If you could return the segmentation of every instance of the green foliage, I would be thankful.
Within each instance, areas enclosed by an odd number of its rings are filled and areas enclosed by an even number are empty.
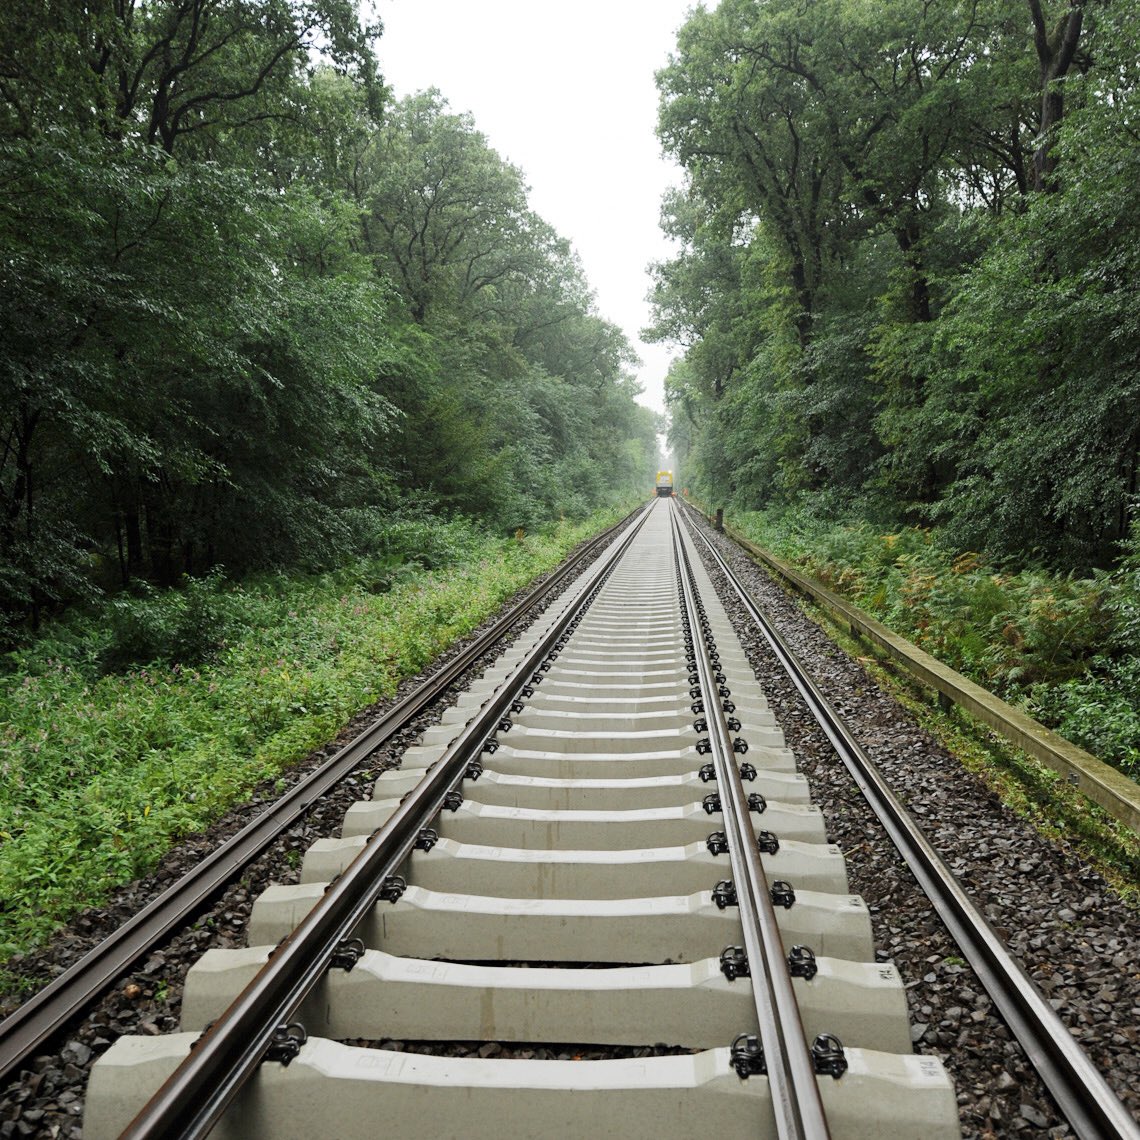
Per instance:
[[[567,243],[529,209],[521,174],[491,149],[468,115],[453,114],[437,91],[428,91],[399,102],[365,156],[363,239],[377,266],[395,282],[407,319],[396,331],[397,350],[386,370],[385,391],[402,413],[388,451],[398,480],[431,495],[443,509],[484,517],[506,532],[560,513],[579,515],[643,485],[657,449],[651,415],[634,404],[636,390],[623,371],[633,358],[622,334],[594,313],[589,291]]]
[[[468,116],[452,115],[435,92],[384,108],[373,52],[378,28],[363,25],[349,0],[209,0],[79,8],[63,0],[17,1],[0,11],[0,33],[9,46],[0,93],[0,306],[6,317],[0,351],[0,647],[30,635],[44,615],[103,591],[200,578],[219,565],[236,577],[273,568],[327,569],[359,556],[405,500],[482,518],[506,534],[568,511],[580,516],[643,485],[655,454],[654,426],[625,371],[633,356],[621,332],[598,317],[570,246],[530,210],[521,174],[492,150]],[[124,603],[125,634],[109,660],[176,651],[188,639],[139,603]]]
[[[106,645],[101,654],[103,670],[108,673],[121,671],[129,666],[154,663],[165,665],[199,665],[209,660],[223,647],[242,616],[234,602],[240,595],[235,591],[228,597],[222,575],[214,574],[209,579],[188,580],[183,589],[158,592],[144,584],[139,587],[140,596],[118,595],[104,609],[108,635]]]
[[[687,192],[666,198],[662,227],[681,245],[677,257],[656,268],[654,335],[686,346],[670,386],[674,453],[707,499],[744,508],[792,503],[805,488],[839,495],[851,509],[872,500],[899,520],[944,525],[949,545],[1084,574],[1108,566],[1126,532],[1140,472],[1137,276],[1140,206],[1135,119],[1140,43],[1133,0],[1087,5],[1053,5],[1054,36],[1035,35],[1029,7],[997,0],[960,5],[726,0],[694,12],[679,34],[677,53],[660,75],[659,137],[687,171]]]
[[[975,553],[957,553],[940,534],[916,527],[886,532],[863,521],[838,522],[815,509],[797,508],[743,516],[736,524],[758,542],[796,562],[801,568],[937,658],[1012,702],[1020,704],[1063,735],[1129,774],[1140,774],[1140,670],[1137,666],[1140,630],[1140,534],[1133,536],[1125,562],[1117,572],[1081,579],[1036,569],[1007,572]]]
[[[73,615],[48,627],[39,643],[8,657],[0,682],[0,900],[0,957],[39,940],[81,906],[95,902],[107,888],[148,871],[176,838],[205,827],[261,780],[276,775],[335,734],[358,708],[393,693],[400,680],[421,670],[445,647],[474,628],[516,590],[559,561],[570,547],[600,526],[601,519],[510,539],[490,539],[468,524],[410,518],[376,536],[377,553],[337,572],[311,577],[277,575],[233,587],[214,579],[190,584],[181,592],[113,602],[93,616]],[[104,674],[110,653],[142,659],[150,651],[152,660]]]
[[[1104,605],[1112,620],[1111,634],[1103,643],[1104,652],[1090,660],[1088,671],[1058,686],[1035,685],[1030,694],[1031,709],[1057,726],[1059,731],[1136,778],[1140,778],[1140,599],[1140,524],[1134,522],[1119,567],[1110,575],[1103,577]]]
[[[1034,716],[1055,727],[1058,732],[1135,779],[1140,779],[1140,660],[1134,654],[1121,657],[1095,657],[1090,660],[1088,673],[1055,686],[1038,684],[1030,691],[1028,707]]]
[[[380,441],[393,409],[368,383],[386,353],[384,291],[355,273],[346,250],[337,277],[298,273],[298,255],[322,209],[303,191],[269,195],[241,173],[170,163],[159,150],[98,144],[69,152],[29,146],[0,152],[0,167],[22,194],[0,213],[0,225],[17,251],[0,272],[0,293],[11,319],[1,380],[7,430],[17,445],[5,452],[0,484],[7,532],[24,543],[13,572],[29,582],[16,596],[65,597],[82,555],[73,553],[71,565],[38,555],[57,544],[61,519],[106,558],[117,558],[120,581],[142,572],[168,582],[184,571],[222,560],[236,570],[294,558],[309,544],[344,549],[342,505],[367,479],[366,457]]]

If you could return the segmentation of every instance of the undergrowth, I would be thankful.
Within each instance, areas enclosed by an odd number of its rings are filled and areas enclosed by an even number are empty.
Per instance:
[[[403,522],[377,538],[373,555],[333,573],[304,578],[278,575],[234,585],[216,576],[176,590],[119,597],[91,615],[71,615],[47,630],[35,643],[4,658],[0,679],[0,961],[39,943],[79,908],[98,902],[110,888],[148,872],[179,837],[205,828],[265,777],[277,774],[335,735],[357,709],[393,694],[400,680],[421,670],[448,645],[472,630],[517,590],[560,561],[571,547],[618,516],[614,515],[506,540],[487,538],[466,523]]]
[[[993,564],[977,553],[954,551],[944,545],[935,531],[910,527],[886,533],[864,521],[836,523],[797,509],[778,513],[755,512],[733,517],[732,523],[753,541],[786,559],[947,664],[1134,778],[1140,773],[1140,532],[1135,531],[1116,570],[1083,578],[1055,574],[1039,568],[1014,569]]]
[[[945,712],[921,685],[870,656],[863,642],[831,623],[824,612],[803,599],[803,608],[828,629],[829,635],[863,665],[877,683],[903,705],[926,731],[936,738],[1006,806],[1033,825],[1038,832],[1057,843],[1072,847],[1101,873],[1125,902],[1140,908],[1140,836],[1075,789],[1058,774],[955,706]]]

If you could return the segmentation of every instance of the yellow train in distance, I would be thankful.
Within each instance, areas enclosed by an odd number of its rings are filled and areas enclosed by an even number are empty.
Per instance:
[[[673,473],[669,470],[662,470],[657,472],[656,481],[656,494],[660,497],[671,497],[673,494]]]

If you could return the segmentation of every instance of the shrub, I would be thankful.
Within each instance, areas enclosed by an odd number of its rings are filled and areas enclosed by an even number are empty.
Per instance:
[[[220,568],[204,579],[185,578],[181,589],[158,591],[145,584],[138,586],[135,593],[116,596],[109,601],[102,613],[106,620],[107,638],[101,654],[105,672],[116,672],[130,666],[151,663],[194,665],[210,660],[224,645],[229,634],[244,622],[242,593],[236,587],[228,586]]]
[[[862,520],[851,522],[829,520],[800,507],[775,514],[759,512],[742,516],[736,523],[752,538],[790,560],[944,662],[1007,699],[1025,705],[1039,720],[1128,773],[1140,771],[1140,662],[1140,531],[1135,529],[1117,570],[1082,579],[1034,568],[1014,569],[989,563],[982,554],[952,550],[937,531],[909,527],[888,534]]]
[[[50,628],[38,642],[9,656],[0,687],[0,958],[34,944],[81,906],[94,902],[111,886],[148,871],[176,838],[205,827],[264,778],[272,777],[332,737],[357,710],[394,691],[400,680],[421,670],[455,639],[469,632],[514,592],[560,560],[569,548],[609,520],[597,519],[515,539],[481,537],[469,524],[417,525],[397,532],[405,548],[375,559],[406,558],[407,571],[379,595],[369,585],[378,562],[366,560],[335,574],[309,577],[274,575],[234,588],[215,577],[165,594],[149,593],[79,620],[75,615]],[[420,570],[415,558],[427,551],[447,569]],[[113,673],[104,668],[113,655],[134,662]]]

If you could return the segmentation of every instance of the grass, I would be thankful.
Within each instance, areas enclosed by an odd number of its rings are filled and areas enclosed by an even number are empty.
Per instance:
[[[392,695],[401,680],[423,669],[446,647],[472,630],[516,591],[558,563],[575,544],[618,517],[617,513],[506,540],[483,537],[464,524],[420,524],[382,553],[333,574],[304,577],[275,576],[235,586],[216,579],[178,591],[115,600],[96,614],[60,622],[30,647],[9,655],[0,674],[0,961],[40,945],[69,917],[104,898],[110,889],[148,872],[180,837],[202,830],[265,778],[277,775],[327,741],[362,707]]]

